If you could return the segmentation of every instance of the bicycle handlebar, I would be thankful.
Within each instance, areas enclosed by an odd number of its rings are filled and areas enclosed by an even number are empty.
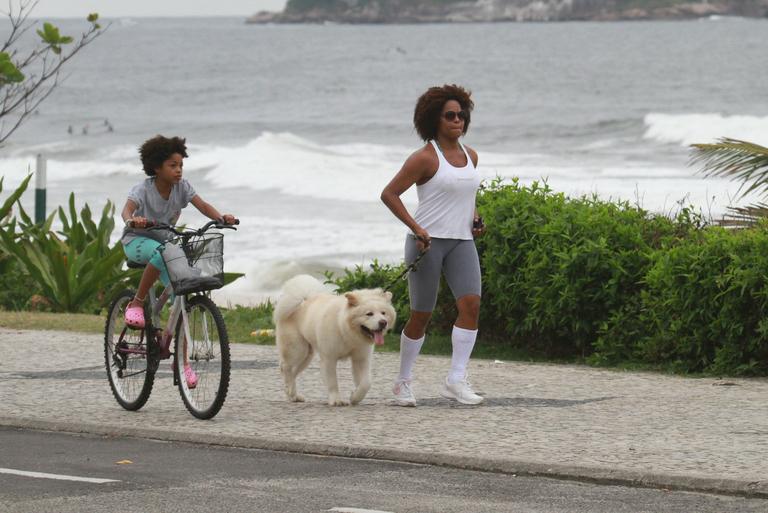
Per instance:
[[[179,230],[174,226],[164,223],[157,223],[148,220],[147,224],[143,229],[150,230],[155,230],[164,229],[170,231],[178,236],[188,236],[201,235],[211,228],[236,230],[235,225],[240,225],[240,220],[236,218],[233,225],[223,223],[218,220],[212,220],[207,223],[198,229],[186,230]]]

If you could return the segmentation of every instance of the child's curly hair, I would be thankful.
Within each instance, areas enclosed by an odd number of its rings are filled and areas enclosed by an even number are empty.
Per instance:
[[[155,176],[158,168],[175,153],[180,154],[184,158],[188,157],[186,150],[185,138],[176,137],[168,138],[161,135],[157,135],[143,143],[139,149],[139,153],[144,171],[149,176]]]
[[[430,140],[436,137],[443,107],[448,100],[456,100],[467,114],[462,134],[466,134],[470,124],[470,117],[474,104],[471,98],[471,92],[455,84],[447,85],[440,87],[432,87],[419,97],[416,104],[413,121],[417,132],[424,141]]]

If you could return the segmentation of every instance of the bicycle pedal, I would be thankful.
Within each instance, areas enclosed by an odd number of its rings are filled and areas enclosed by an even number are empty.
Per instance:
[[[166,338],[163,336],[164,332],[162,329],[155,329],[155,342],[157,349],[157,357],[162,360],[170,358],[172,354],[170,350],[170,336]]]

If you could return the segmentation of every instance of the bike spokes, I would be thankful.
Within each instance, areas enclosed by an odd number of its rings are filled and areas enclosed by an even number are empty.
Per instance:
[[[109,381],[113,394],[120,405],[124,408],[130,410],[136,410],[142,407],[148,399],[152,388],[156,366],[155,360],[151,357],[148,342],[143,330],[135,330],[125,325],[124,318],[125,309],[133,296],[133,291],[125,291],[118,296],[110,307],[105,329],[105,362]]]
[[[179,321],[176,340],[176,374],[181,395],[189,411],[196,417],[206,419],[215,416],[223,404],[228,390],[230,367],[229,344],[223,319],[219,310],[211,300],[203,296],[196,296],[190,300],[187,318],[189,337],[184,328],[183,318]],[[188,365],[196,377],[196,381],[188,381],[184,368]]]

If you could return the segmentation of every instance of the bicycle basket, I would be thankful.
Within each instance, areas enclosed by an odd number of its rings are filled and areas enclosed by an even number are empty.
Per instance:
[[[206,233],[201,235],[189,238],[185,243],[182,237],[175,238],[165,244],[162,254],[174,293],[178,295],[221,288],[224,284],[223,261],[223,233]]]

